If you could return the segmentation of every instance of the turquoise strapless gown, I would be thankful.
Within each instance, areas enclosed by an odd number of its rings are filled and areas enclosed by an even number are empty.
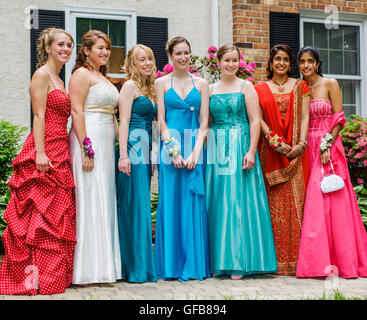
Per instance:
[[[151,210],[150,193],[151,171],[150,153],[152,146],[152,122],[156,113],[156,108],[148,98],[144,96],[140,96],[134,100],[132,107],[129,129],[128,152],[131,163],[131,172],[130,177],[119,171],[116,164],[116,174],[117,206],[120,246],[122,265],[122,277],[130,282],[156,282],[155,268],[154,264],[152,243],[151,220]],[[116,152],[116,162],[117,164],[120,155],[118,149]]]
[[[210,112],[212,116],[212,129],[208,139],[206,174],[205,181],[207,206],[209,222],[211,269],[212,273],[220,275],[244,275],[260,273],[273,273],[277,271],[277,267],[271,220],[265,186],[257,151],[254,168],[250,170],[242,170],[243,159],[250,147],[250,129],[244,97],[241,92],[224,94],[212,94],[210,102]]]
[[[158,278],[175,278],[181,281],[192,279],[201,280],[210,276],[209,240],[204,188],[204,174],[203,165],[198,163],[193,171],[175,168],[167,152],[161,142],[159,173],[159,199],[157,211],[155,254],[156,273]],[[185,159],[190,155],[195,142],[195,136],[189,132],[184,140],[184,131],[188,129],[194,130],[200,128],[198,119],[201,101],[201,96],[195,85],[185,99],[181,98],[172,87],[166,92],[164,98],[166,113],[166,122],[171,134],[177,141],[181,141],[181,153]]]

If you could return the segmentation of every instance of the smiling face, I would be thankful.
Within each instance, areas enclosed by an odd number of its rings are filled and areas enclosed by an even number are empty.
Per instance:
[[[222,75],[236,75],[237,72],[239,68],[239,64],[240,60],[239,54],[237,50],[234,50],[227,52],[221,56],[220,60],[218,60],[218,63],[220,67]]]
[[[191,54],[190,48],[186,42],[182,42],[177,44],[173,47],[172,54],[169,54],[170,57],[172,61],[174,68],[178,70],[184,70],[188,68],[190,62]]]
[[[85,54],[89,57],[91,65],[92,64],[98,66],[103,66],[107,64],[111,54],[111,49],[107,44],[105,40],[101,38],[98,38],[90,50],[88,48],[84,48],[85,52]]]
[[[73,43],[69,36],[67,34],[63,33],[58,33],[55,37],[55,38],[51,45],[46,47],[46,51],[51,59],[53,59],[57,62],[62,64],[66,64],[69,60],[71,56],[73,47]]]
[[[274,56],[273,60],[271,64],[271,65],[274,75],[282,76],[287,75],[290,70],[290,58],[287,52],[283,51],[284,50],[279,50]]]
[[[147,53],[144,49],[140,48],[138,48],[136,56],[135,66],[142,77],[147,77],[151,75],[153,71],[154,64],[153,57]]]
[[[315,59],[311,53],[309,52],[304,52],[299,59],[299,69],[303,76],[305,77],[309,77],[315,74],[316,74],[317,69],[320,64],[321,63],[317,63]]]

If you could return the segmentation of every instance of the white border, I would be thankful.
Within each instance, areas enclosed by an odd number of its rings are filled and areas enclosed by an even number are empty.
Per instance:
[[[364,17],[364,20],[356,19],[356,16],[352,16],[347,19],[344,14],[340,14],[339,17],[339,24],[344,25],[359,26],[360,32],[360,76],[342,76],[330,74],[325,74],[325,76],[332,78],[344,79],[357,80],[361,80],[360,85],[356,90],[356,113],[364,117],[367,116],[367,81],[366,77],[367,71],[367,67],[366,62],[364,57],[367,52],[367,16]],[[315,12],[315,18],[310,17],[311,12],[307,12],[305,17],[300,17],[300,47],[302,48],[304,45],[304,36],[303,38],[304,30],[304,22],[319,23],[323,24],[325,21],[325,15],[322,19],[320,16],[320,11]],[[340,16],[342,15],[342,19]]]
[[[133,46],[137,43],[137,18],[136,11],[132,10],[101,9],[71,6],[65,6],[65,30],[69,32],[73,37],[76,41],[76,18],[80,17],[85,18],[90,18],[112,20],[119,20],[126,21],[126,52]],[[65,84],[67,88],[71,76],[72,68],[74,67],[76,56],[76,48],[74,48],[70,61],[66,65],[66,69]],[[123,74],[107,74],[113,78],[123,78]]]

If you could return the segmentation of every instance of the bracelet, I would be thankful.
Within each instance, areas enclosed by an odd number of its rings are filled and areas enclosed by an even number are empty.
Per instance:
[[[94,159],[95,154],[93,149],[92,147],[92,143],[90,139],[91,138],[86,137],[83,141],[83,146],[82,150],[84,151],[85,155],[89,157],[90,159]]]
[[[303,153],[304,152],[306,148],[302,145],[301,144],[297,144],[296,147]]]
[[[123,157],[121,157],[120,156],[119,161],[129,159],[129,157],[127,156]]]
[[[164,147],[170,156],[171,157],[175,159],[179,154],[180,156],[180,148],[177,141],[176,141],[174,137],[170,136],[164,142]]]
[[[327,133],[321,140],[320,145],[320,152],[322,153],[326,151],[331,148],[333,141],[334,143],[334,138],[333,140],[331,133]]]
[[[267,141],[272,150],[279,152],[281,152],[281,145],[283,141],[282,138],[275,134],[275,132],[270,130],[269,132],[265,134],[266,141]]]

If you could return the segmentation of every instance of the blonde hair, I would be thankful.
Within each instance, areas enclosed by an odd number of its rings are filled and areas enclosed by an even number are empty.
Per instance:
[[[78,55],[77,53],[76,63],[72,71],[73,74],[79,67],[84,67],[89,70],[93,72],[93,67],[89,64],[87,60],[87,56],[84,51],[84,48],[91,50],[96,43],[98,39],[103,39],[106,43],[108,49],[111,49],[111,40],[106,34],[101,31],[97,30],[90,30],[84,34],[82,38],[82,43],[79,50]],[[107,65],[101,66],[99,71],[106,77],[107,73]]]
[[[70,34],[63,29],[57,28],[47,28],[41,32],[39,39],[38,37],[37,54],[38,61],[37,68],[43,67],[42,66],[47,62],[49,57],[47,51],[46,52],[46,47],[50,47],[58,34],[63,33],[69,37],[72,42],[74,47],[75,43],[74,40]]]
[[[148,97],[154,101],[156,101],[156,97],[153,85],[154,76],[157,70],[156,65],[156,61],[152,49],[146,46],[141,44],[137,44],[130,49],[125,59],[124,64],[122,68],[122,72],[126,73],[126,81],[131,79],[136,85],[140,93]],[[148,76],[144,83],[142,80],[138,71],[136,67],[137,55],[139,49],[143,49],[147,53],[148,57],[152,59],[153,63],[153,70],[152,74]]]

